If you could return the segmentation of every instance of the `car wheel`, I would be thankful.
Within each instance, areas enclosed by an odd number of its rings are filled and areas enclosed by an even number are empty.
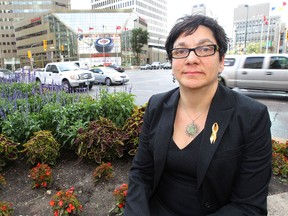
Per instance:
[[[37,84],[40,88],[42,85],[42,84],[39,78],[37,78],[36,81]]]
[[[105,84],[108,86],[110,86],[112,84],[111,79],[107,77],[105,80]]]
[[[65,80],[62,82],[62,86],[65,92],[67,93],[71,92],[71,87],[69,81]]]
[[[89,90],[91,90],[93,86],[93,84],[90,84],[89,86]]]

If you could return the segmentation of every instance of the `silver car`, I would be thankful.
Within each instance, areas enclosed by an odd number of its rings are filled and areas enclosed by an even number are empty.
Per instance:
[[[15,82],[17,81],[17,77],[15,73],[10,70],[9,70],[5,68],[0,68],[0,80],[3,81],[8,81]]]
[[[129,76],[125,73],[121,73],[114,69],[109,67],[96,67],[98,68],[93,68],[88,71],[92,71],[95,78],[95,84],[98,83],[104,83],[108,86],[110,86],[112,84],[123,84],[129,82]]]

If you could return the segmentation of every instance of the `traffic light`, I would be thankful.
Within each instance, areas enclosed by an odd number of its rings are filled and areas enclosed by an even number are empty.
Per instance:
[[[286,40],[288,40],[288,31],[286,31]]]
[[[64,45],[61,45],[61,51],[64,51]]]
[[[46,51],[47,49],[47,40],[43,40],[43,50]]]
[[[28,50],[27,53],[28,58],[31,59],[32,58],[32,54],[30,50]]]

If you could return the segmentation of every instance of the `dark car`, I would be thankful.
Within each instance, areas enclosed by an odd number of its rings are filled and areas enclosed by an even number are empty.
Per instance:
[[[110,67],[118,71],[119,72],[123,72],[126,70],[121,66],[112,64],[107,67]]]

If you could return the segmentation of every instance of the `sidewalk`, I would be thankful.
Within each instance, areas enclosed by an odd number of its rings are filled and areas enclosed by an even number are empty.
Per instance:
[[[286,193],[277,194],[269,196],[268,197],[268,216],[283,216],[288,215],[288,192],[284,192]]]

